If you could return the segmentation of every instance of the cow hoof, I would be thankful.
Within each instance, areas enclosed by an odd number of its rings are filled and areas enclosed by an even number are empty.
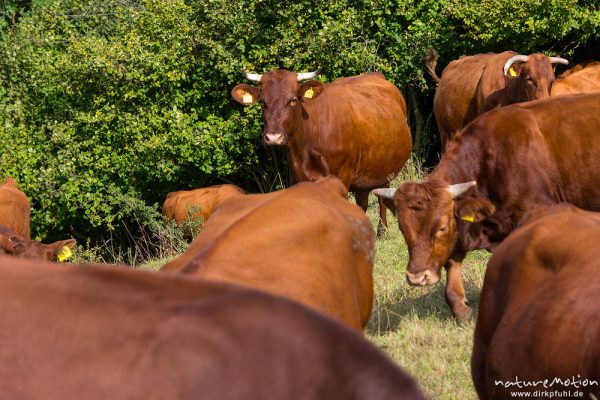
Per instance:
[[[472,316],[472,311],[469,307],[467,309],[460,312],[454,313],[455,318],[458,324],[460,325],[464,325],[468,324],[471,320]]]
[[[381,239],[385,234],[387,231],[387,227],[384,226],[380,224],[377,229],[377,239]]]

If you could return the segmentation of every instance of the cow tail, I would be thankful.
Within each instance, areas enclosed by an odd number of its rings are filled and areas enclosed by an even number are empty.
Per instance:
[[[439,84],[441,80],[438,76],[435,71],[437,65],[437,61],[439,57],[438,53],[435,49],[431,48],[427,48],[425,51],[425,55],[424,59],[426,67],[427,72],[436,83]]]

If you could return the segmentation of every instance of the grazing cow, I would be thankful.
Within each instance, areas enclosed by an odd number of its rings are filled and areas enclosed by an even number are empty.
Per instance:
[[[539,53],[528,55],[521,55],[509,50],[499,54],[491,53],[465,56],[451,62],[444,70],[440,79],[435,73],[435,65],[437,61],[437,53],[431,49],[427,57],[428,71],[438,84],[434,99],[434,111],[440,134],[441,141],[444,146],[454,133],[485,112],[498,106],[504,106],[515,103],[545,98],[550,96],[550,87],[555,77],[552,64],[558,63],[568,65],[568,60],[557,57],[549,57]]]
[[[278,399],[337,399],[378,400],[391,399],[424,400],[423,395],[415,382],[380,351],[357,333],[339,323],[296,303],[258,291],[212,281],[192,280],[183,277],[116,267],[86,265],[61,268],[48,264],[0,257],[0,325],[3,329],[0,354],[0,390],[4,399],[180,399]]]
[[[527,211],[565,201],[570,202],[585,209],[600,210],[600,117],[600,92],[555,97],[503,107],[486,113],[468,125],[451,140],[438,166],[423,183],[407,182],[398,189],[381,189],[376,193],[394,201],[397,212],[399,225],[408,245],[410,258],[407,270],[408,282],[413,285],[430,285],[439,281],[442,265],[447,269],[446,299],[457,319],[462,322],[470,317],[470,308],[466,305],[461,276],[461,262],[467,252],[476,249],[493,250],[515,227]]]
[[[168,220],[173,220],[180,224],[191,219],[195,220],[202,219],[202,222],[206,222],[214,209],[217,206],[223,201],[229,198],[244,195],[245,193],[242,189],[234,185],[228,184],[220,185],[186,191],[169,192],[161,210],[163,214]]]
[[[57,261],[61,262],[67,259],[71,256],[71,249],[76,245],[76,239],[71,239],[59,241],[49,244],[44,244],[40,242],[27,239],[23,236],[17,235],[9,228],[4,225],[0,225],[0,254],[5,254],[17,257],[51,261]]]
[[[407,122],[405,100],[399,90],[380,73],[370,73],[358,76],[338,79],[327,85],[312,79],[319,73],[297,73],[284,70],[275,70],[261,75],[244,73],[246,78],[260,83],[259,87],[242,84],[236,86],[231,93],[234,99],[242,104],[247,105],[259,102],[263,110],[264,128],[263,142],[267,145],[287,146],[295,182],[311,181],[330,174],[339,178],[349,190],[355,193],[357,204],[367,211],[369,190],[380,187],[388,187],[389,183],[405,164],[411,152],[412,141]],[[380,201],[380,222],[377,235],[382,234],[387,226],[386,209]]]
[[[0,225],[3,225],[13,231],[15,235],[20,235],[26,239],[30,239],[30,205],[27,197],[23,192],[19,190],[15,181],[12,177],[7,177],[4,183],[0,187]]]
[[[577,397],[591,399],[600,397],[600,305],[598,301],[600,282],[596,277],[600,269],[600,250],[597,245],[600,238],[600,214],[581,210],[569,205],[558,205],[528,218],[498,246],[488,265],[480,303],[472,356],[472,377],[480,399],[510,399],[516,397],[514,392],[526,392],[534,398],[549,398],[543,392],[572,393],[553,396],[559,398]],[[581,396],[572,396],[575,391],[582,392]],[[525,387],[525,382],[534,384]]]
[[[578,65],[562,74],[553,82],[551,90],[551,96],[588,92],[600,90],[600,62],[591,62],[589,63]]]
[[[164,266],[161,270],[179,272],[201,277],[251,286],[290,298],[345,321],[354,328],[361,329],[367,324],[372,308],[373,294],[372,273],[374,253],[374,239],[371,225],[361,208],[347,201],[347,190],[336,177],[327,177],[317,181],[299,183],[287,189],[267,194],[249,195],[228,200],[217,209],[184,254]]]

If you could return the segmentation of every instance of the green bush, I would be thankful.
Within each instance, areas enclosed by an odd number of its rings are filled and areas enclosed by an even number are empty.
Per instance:
[[[413,126],[431,123],[431,91],[421,69],[424,48],[434,46],[445,63],[466,53],[512,49],[522,52],[548,50],[557,54],[598,38],[600,13],[597,6],[563,0],[466,0],[363,0],[318,1],[236,0],[43,0],[28,2],[6,0],[0,34],[0,176],[13,175],[33,202],[32,226],[38,239],[51,239],[69,233],[82,240],[118,237],[138,224],[151,228],[160,222],[158,208],[169,191],[216,183],[219,179],[241,183],[248,191],[271,190],[288,184],[284,151],[264,148],[260,142],[261,118],[258,106],[243,109],[232,101],[228,92],[242,80],[241,68],[262,72],[278,67],[296,70],[313,70],[321,66],[324,81],[377,69],[402,88],[411,90],[409,117]]]

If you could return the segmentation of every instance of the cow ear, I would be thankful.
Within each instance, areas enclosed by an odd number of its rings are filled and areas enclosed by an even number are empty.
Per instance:
[[[0,254],[4,253],[9,254],[13,254],[14,249],[13,248],[13,244],[10,237],[5,235],[0,234]]]
[[[473,223],[480,222],[489,217],[495,212],[495,207],[488,199],[472,198],[466,198],[468,199],[456,200],[454,203],[454,212],[456,217],[464,221]]]
[[[259,92],[259,88],[257,87],[246,84],[239,84],[232,89],[231,94],[234,99],[238,102],[243,105],[249,105],[253,104],[258,100]]]
[[[54,258],[60,262],[62,262],[66,260],[72,256],[71,250],[76,244],[76,239],[67,239],[69,240],[58,241],[48,245],[51,251],[54,256]]]
[[[386,207],[396,216],[396,207],[394,201],[394,196],[396,192],[397,188],[382,188],[373,190],[373,193],[379,197],[383,202]]]
[[[304,83],[303,83],[299,90],[298,98],[302,100],[309,99],[307,100],[313,99],[317,97],[321,94],[324,89],[324,85],[322,82],[315,80],[310,80]]]
[[[512,79],[517,77],[521,74],[522,68],[520,63],[513,63],[508,70],[506,75],[507,77]]]

